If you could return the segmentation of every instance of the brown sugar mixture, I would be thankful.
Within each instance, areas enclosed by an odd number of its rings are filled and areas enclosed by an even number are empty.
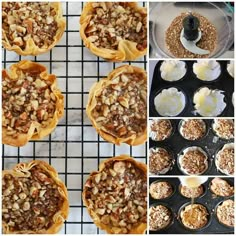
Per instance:
[[[182,23],[183,19],[190,13],[186,12],[185,12],[175,18],[170,25],[166,31],[165,39],[166,45],[169,51],[174,57],[181,58],[204,58],[209,57],[209,53],[208,55],[203,55],[195,54],[185,49],[182,44],[180,40],[180,35],[183,28]],[[201,30],[202,36],[200,40],[197,44],[198,47],[202,49],[209,50],[211,54],[215,49],[217,44],[217,32],[215,26],[205,17],[195,12],[191,13],[198,18],[200,23],[200,25],[199,29]]]
[[[211,182],[210,188],[212,192],[218,196],[227,197],[232,196],[234,193],[234,186],[231,186],[227,181],[220,178],[214,178]]]
[[[166,182],[167,181],[164,181],[160,182],[155,182],[150,185],[150,192],[151,196],[155,199],[161,199],[166,198],[172,195],[173,191],[173,189],[170,183]]]
[[[191,229],[199,229],[205,226],[208,222],[208,212],[206,208],[202,205],[198,204],[192,204],[187,206],[181,211],[180,216],[181,220],[184,226]]]

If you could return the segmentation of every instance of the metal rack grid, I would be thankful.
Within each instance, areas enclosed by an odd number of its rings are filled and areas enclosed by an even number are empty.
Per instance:
[[[25,147],[18,148],[2,145],[2,169],[9,169],[17,163],[29,161],[33,159],[41,159],[51,164],[59,173],[60,178],[67,184],[70,204],[70,215],[59,234],[101,234],[105,232],[99,230],[93,223],[85,208],[81,199],[81,195],[84,182],[91,171],[97,170],[100,162],[107,158],[121,154],[128,154],[135,157],[140,161],[147,162],[147,144],[142,145],[135,147],[131,147],[127,145],[116,146],[105,141],[98,135],[88,119],[86,115],[85,108],[90,87],[95,82],[104,77],[113,69],[123,64],[132,64],[146,69],[146,56],[134,62],[114,63],[108,62],[91,54],[84,46],[79,34],[79,17],[84,4],[83,2],[63,2],[63,12],[67,22],[66,30],[61,41],[48,53],[34,57],[30,56],[25,57],[19,56],[12,52],[2,49],[2,67],[7,68],[12,64],[24,59],[36,61],[45,65],[50,73],[56,74],[58,80],[58,84],[64,95],[65,99],[65,112],[64,116],[53,133],[43,140],[29,142]],[[144,5],[146,3],[139,3]]]

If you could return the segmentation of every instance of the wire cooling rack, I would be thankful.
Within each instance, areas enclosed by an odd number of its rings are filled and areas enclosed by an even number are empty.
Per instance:
[[[132,64],[146,69],[146,58],[144,57],[134,62],[114,63],[107,62],[91,54],[84,46],[79,33],[79,19],[84,3],[80,2],[63,2],[63,12],[67,22],[66,30],[60,43],[48,53],[35,57],[25,57],[19,56],[13,52],[2,50],[3,68],[7,68],[12,64],[24,59],[27,59],[41,63],[47,67],[49,72],[55,74],[58,79],[58,84],[64,95],[65,99],[65,115],[56,128],[53,133],[43,140],[29,142],[26,146],[19,148],[12,147],[5,145],[2,146],[2,165],[3,169],[8,169],[13,167],[16,163],[29,161],[35,159],[39,159],[49,162],[59,173],[60,177],[65,183],[68,189],[70,205],[70,212],[69,217],[59,234],[104,234],[94,225],[83,204],[81,196],[83,185],[90,172],[97,169],[100,162],[107,158],[121,154],[128,154],[140,161],[146,162],[147,148],[146,144],[135,147],[131,147],[127,145],[116,146],[105,141],[97,134],[86,115],[85,109],[87,102],[88,94],[92,84],[105,77],[113,69],[123,64]]]

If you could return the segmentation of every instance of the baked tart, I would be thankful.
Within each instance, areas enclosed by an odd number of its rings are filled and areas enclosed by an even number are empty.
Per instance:
[[[69,210],[68,197],[67,190],[63,182],[59,178],[55,169],[44,161],[32,161],[27,163],[19,163],[11,170],[4,170],[2,174],[2,218],[3,234],[50,234],[57,233],[67,218]]]
[[[61,38],[64,32],[66,24],[64,17],[63,19],[61,3],[57,2],[2,2],[2,44],[5,49],[16,52],[17,54],[25,56],[28,55],[36,55],[47,52],[54,47]]]
[[[110,234],[142,234],[145,232],[147,225],[147,168],[145,164],[136,161],[132,158],[124,155],[108,159],[101,164],[98,171],[92,172],[84,185],[83,198],[84,205],[86,206],[91,217],[96,225],[103,230]]]
[[[38,140],[48,135],[53,131],[57,124],[59,119],[63,116],[64,110],[64,98],[60,91],[56,86],[56,76],[52,74],[48,74],[46,68],[42,65],[35,62],[27,61],[21,61],[20,63],[14,64],[10,67],[9,71],[5,70],[2,71],[2,143],[14,146],[24,146],[30,140]]]
[[[129,65],[125,65],[117,68],[110,73],[107,78],[101,80],[92,86],[90,90],[88,102],[86,109],[87,114],[98,133],[106,140],[112,143],[119,145],[122,143],[126,143],[130,145],[138,145],[144,143],[147,138],[147,78],[146,73],[143,69]]]
[[[84,7],[80,19],[80,35],[86,47],[94,54],[110,61],[116,61],[133,60],[146,54],[147,50],[147,12],[146,8],[138,6],[137,2],[88,2]]]

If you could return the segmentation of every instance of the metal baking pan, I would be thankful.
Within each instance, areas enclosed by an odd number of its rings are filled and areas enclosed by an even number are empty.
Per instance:
[[[177,116],[186,117],[200,116],[198,113],[197,115],[194,108],[193,99],[194,93],[201,87],[207,87],[211,89],[218,89],[224,91],[225,99],[227,105],[225,109],[219,116],[226,117],[234,117],[234,107],[232,101],[232,95],[234,91],[234,81],[227,71],[227,63],[230,61],[218,61],[221,66],[221,74],[217,80],[209,82],[202,81],[196,78],[196,76],[193,72],[192,68],[193,64],[196,60],[191,61],[186,61],[187,71],[185,75],[181,80],[174,82],[170,82],[166,81],[161,78],[160,67],[163,61],[158,61],[155,67],[150,91],[149,104],[150,104],[149,115],[151,117],[160,117],[155,108],[154,101],[155,97],[162,89],[171,87],[175,87],[183,91],[186,96],[186,105],[184,110]]]
[[[176,190],[173,195],[169,198],[160,200],[155,200],[150,195],[149,200],[149,206],[157,204],[162,204],[168,207],[172,212],[174,216],[173,222],[165,229],[160,230],[156,231],[149,231],[150,234],[234,234],[234,228],[225,226],[220,223],[217,218],[215,212],[215,207],[221,202],[227,199],[234,199],[234,197],[221,197],[217,196],[210,191],[209,186],[210,183],[213,178],[209,178],[208,181],[203,184],[204,190],[205,191],[203,195],[195,199],[193,203],[198,203],[204,205],[208,210],[210,214],[209,219],[210,222],[207,227],[198,230],[194,230],[188,229],[182,225],[181,221],[178,217],[180,208],[185,204],[190,203],[192,199],[189,199],[181,195],[179,190],[180,182],[178,178],[154,178],[150,177],[149,182],[150,184],[155,181],[160,180],[164,181],[168,181],[170,184],[175,186]],[[228,177],[223,179],[227,180],[230,184],[234,185],[234,178]]]
[[[174,129],[174,133],[167,139],[163,141],[154,141],[149,137],[149,148],[156,147],[161,147],[166,148],[171,151],[174,157],[175,161],[172,169],[168,171],[165,175],[183,175],[183,174],[178,166],[177,160],[178,156],[182,149],[191,146],[198,146],[205,150],[208,155],[209,161],[209,167],[207,171],[202,175],[224,175],[216,169],[214,157],[217,151],[222,148],[224,144],[234,142],[234,139],[226,140],[222,139],[215,135],[214,131],[212,129],[212,125],[213,119],[203,119],[206,124],[207,131],[205,136],[199,140],[195,141],[190,141],[183,138],[179,132],[179,127],[180,119],[169,119],[171,122]]]

